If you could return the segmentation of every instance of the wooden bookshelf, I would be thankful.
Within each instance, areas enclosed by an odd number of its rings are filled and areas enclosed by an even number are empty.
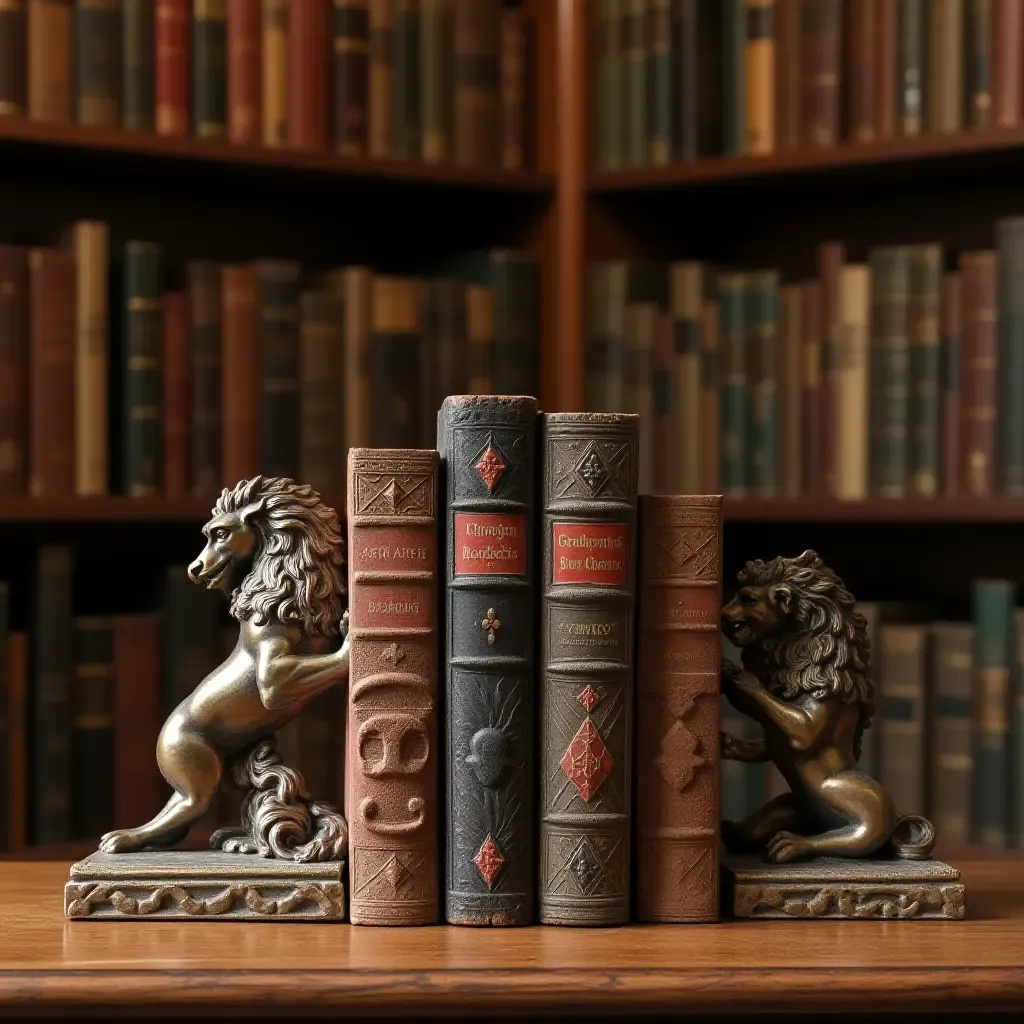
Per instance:
[[[945,524],[1024,523],[1024,499],[973,500],[969,499],[903,500],[878,499],[855,502],[810,499],[725,499],[724,515],[727,522],[761,523],[798,523],[874,524],[897,523]]]

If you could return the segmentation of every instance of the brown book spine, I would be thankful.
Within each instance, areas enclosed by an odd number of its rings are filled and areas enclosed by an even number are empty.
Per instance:
[[[29,0],[27,37],[28,43],[28,113],[32,119],[53,122],[71,122],[73,112],[73,68],[74,12],[71,0]]]
[[[229,0],[227,17],[228,95],[228,134],[230,142],[255,145],[260,143],[261,135],[261,0]]]
[[[707,300],[702,304],[700,329],[701,379],[701,414],[703,423],[713,425],[706,431],[702,446],[700,465],[701,488],[707,493],[715,493],[720,487],[720,432],[718,428],[720,413],[719,380],[719,307],[717,301]]]
[[[500,7],[497,0],[455,0],[454,45],[454,154],[456,163],[480,166],[496,166],[499,157],[498,148],[500,124],[499,97],[499,37]]]
[[[27,845],[28,829],[27,797],[29,784],[27,767],[28,693],[28,635],[22,632],[8,634],[8,703],[7,707],[8,739],[7,809],[8,827],[8,843],[10,851],[18,851]]]
[[[780,292],[779,319],[779,350],[780,360],[778,380],[779,442],[779,479],[781,495],[787,498],[799,498],[801,494],[801,478],[803,441],[801,412],[802,408],[803,332],[802,328],[803,286],[798,284],[783,287]]]
[[[115,618],[114,624],[114,823],[117,828],[133,827],[151,818],[160,808],[167,787],[157,765],[154,754],[163,719],[161,712],[161,693],[160,620],[157,616],[134,615]]]
[[[346,815],[349,823],[350,917],[353,924],[410,925],[435,923],[439,916],[438,885],[437,707],[438,641],[436,621],[438,529],[437,510],[437,451],[351,449],[348,458],[349,605],[350,687],[348,710],[348,774],[346,780]]]
[[[262,139],[265,146],[277,148],[287,144],[289,136],[288,68],[289,46],[289,11],[288,0],[263,0],[261,63],[262,77]]]
[[[368,0],[334,0],[334,21],[335,149],[343,155],[364,155],[367,150],[370,56],[370,21]]]
[[[965,101],[964,86],[964,0],[931,0],[929,7],[928,75],[926,88],[928,131],[952,133],[962,130]],[[1018,36],[1018,71],[1021,40]],[[1017,88],[1020,94],[1021,84],[1018,75]]]
[[[224,266],[222,273],[223,332],[222,383],[223,430],[222,475],[224,484],[231,487],[235,482],[255,476],[259,471],[259,412],[261,381],[259,361],[255,356],[259,349],[260,312],[258,270],[253,266]]]
[[[775,0],[775,61],[776,143],[779,150],[795,149],[800,147],[802,122],[801,115],[801,0]]]
[[[653,494],[670,494],[674,491],[675,463],[675,417],[673,412],[675,317],[670,314],[659,314],[654,318],[652,393],[653,423]]]
[[[960,479],[962,493],[970,497],[991,498],[996,492],[996,442],[998,399],[998,342],[996,253],[992,251],[962,253],[960,260],[962,279],[963,352],[961,390],[961,412],[962,422]]]
[[[961,395],[962,365],[962,274],[948,273],[943,276],[941,299],[940,383],[941,387],[941,470],[942,492],[945,497],[955,497],[960,493]]]
[[[30,432],[29,493],[35,497],[69,496],[75,493],[75,259],[72,251],[61,249],[32,249],[29,254],[30,294]]]
[[[394,61],[393,57],[394,25],[394,0],[370,0],[369,25],[370,41],[369,83],[369,143],[370,155],[376,157],[386,157],[393,154]]]
[[[189,37],[191,13],[189,0],[156,0],[156,124],[159,135],[184,136],[189,134],[190,107],[189,96]]]
[[[637,917],[643,922],[709,922],[719,920],[719,799],[718,795],[721,574],[722,498],[717,496],[644,496],[639,497],[639,548],[636,741]]]
[[[0,5],[0,115],[24,116],[26,107],[27,63],[27,0],[9,0]]]
[[[839,86],[841,67],[841,17],[840,0],[816,0],[813,4],[803,4],[801,29],[802,47],[801,61],[803,83],[802,98],[803,139],[806,146],[825,147],[837,145],[839,133]]]
[[[820,426],[822,494],[827,497],[836,497],[838,493],[839,422],[841,410],[840,392],[841,386],[842,311],[841,294],[841,279],[845,253],[842,243],[831,242],[820,245],[818,252],[819,277],[821,285],[821,363]]]
[[[222,485],[222,457],[223,345],[222,269],[220,264],[205,260],[195,260],[186,265],[186,285],[190,308],[190,466],[191,494],[199,498],[216,496]]]
[[[752,155],[764,155],[772,153],[775,148],[775,53],[776,47],[774,23],[775,0],[744,0],[745,34],[745,68],[746,90],[745,102],[746,120],[746,153]]]
[[[164,424],[163,447],[163,492],[166,497],[178,499],[185,497],[189,491],[190,406],[189,312],[187,297],[184,291],[164,294],[163,343],[163,410]]]
[[[1007,127],[1019,124],[1021,117],[1021,65],[1022,31],[1024,24],[1024,4],[1019,0],[992,0],[992,98],[995,127]]]
[[[29,295],[27,250],[22,246],[0,245],[0,495],[24,494],[26,483],[26,454],[28,430]]]
[[[848,138],[854,142],[869,142],[875,138],[875,89],[878,75],[875,66],[877,55],[878,19],[877,0],[857,0],[847,6],[849,33],[848,58],[848,73],[846,77],[848,120]]]
[[[289,142],[292,148],[321,152],[327,148],[327,116],[329,56],[328,46],[330,41],[328,0],[292,0],[290,9],[289,54],[288,68],[289,72]]]
[[[501,13],[500,38],[501,166],[507,170],[521,170],[525,165],[527,42],[527,26],[523,8],[503,8]]]
[[[875,85],[873,91],[875,110],[875,138],[886,139],[895,137],[897,108],[896,99],[899,76],[899,56],[898,41],[899,37],[898,0],[875,0],[876,6],[874,54]]]
[[[300,478],[312,486],[321,494],[335,500],[343,494],[345,485],[344,412],[339,397],[345,394],[342,308],[335,295],[326,291],[304,291],[300,297]]]
[[[801,285],[802,306],[801,311],[802,357],[801,390],[801,432],[805,442],[802,447],[801,460],[802,466],[801,477],[804,494],[810,496],[824,494],[823,445],[816,440],[820,437],[821,423],[822,342],[822,289],[820,281],[807,281]]]

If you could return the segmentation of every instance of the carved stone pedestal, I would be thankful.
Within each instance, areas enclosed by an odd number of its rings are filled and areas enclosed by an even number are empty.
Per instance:
[[[936,919],[959,920],[965,916],[965,890],[958,871],[943,862],[930,861],[819,858],[805,863],[775,865],[756,858],[728,857],[724,869],[725,912],[737,918],[805,919],[810,918],[899,920],[914,919]]]
[[[212,851],[175,851],[116,854],[95,853],[71,866],[71,880],[65,884],[65,913],[67,917],[96,919],[283,920],[345,920],[346,904],[341,861],[301,864],[290,861]]]

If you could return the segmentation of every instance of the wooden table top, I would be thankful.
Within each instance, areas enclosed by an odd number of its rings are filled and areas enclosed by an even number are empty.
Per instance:
[[[632,926],[600,930],[535,927],[521,929],[427,928],[395,929],[292,923],[71,921],[62,916],[62,890],[69,871],[64,863],[0,863],[0,1015],[161,1011],[166,1015],[269,1013],[296,1016],[328,1010],[336,1014],[517,1012],[525,1014],[608,1011],[779,1012],[820,1008],[900,1011],[960,1008],[973,1011],[1024,1009],[1024,859],[960,863],[967,890],[967,921],[820,921],[740,922],[695,926]]]

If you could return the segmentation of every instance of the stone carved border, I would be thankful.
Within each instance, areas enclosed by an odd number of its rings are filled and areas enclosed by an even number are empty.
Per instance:
[[[813,884],[769,885],[736,884],[733,902],[734,915],[738,918],[846,918],[891,920],[916,918],[962,920],[965,915],[965,890],[963,884],[864,884],[822,885]]]

